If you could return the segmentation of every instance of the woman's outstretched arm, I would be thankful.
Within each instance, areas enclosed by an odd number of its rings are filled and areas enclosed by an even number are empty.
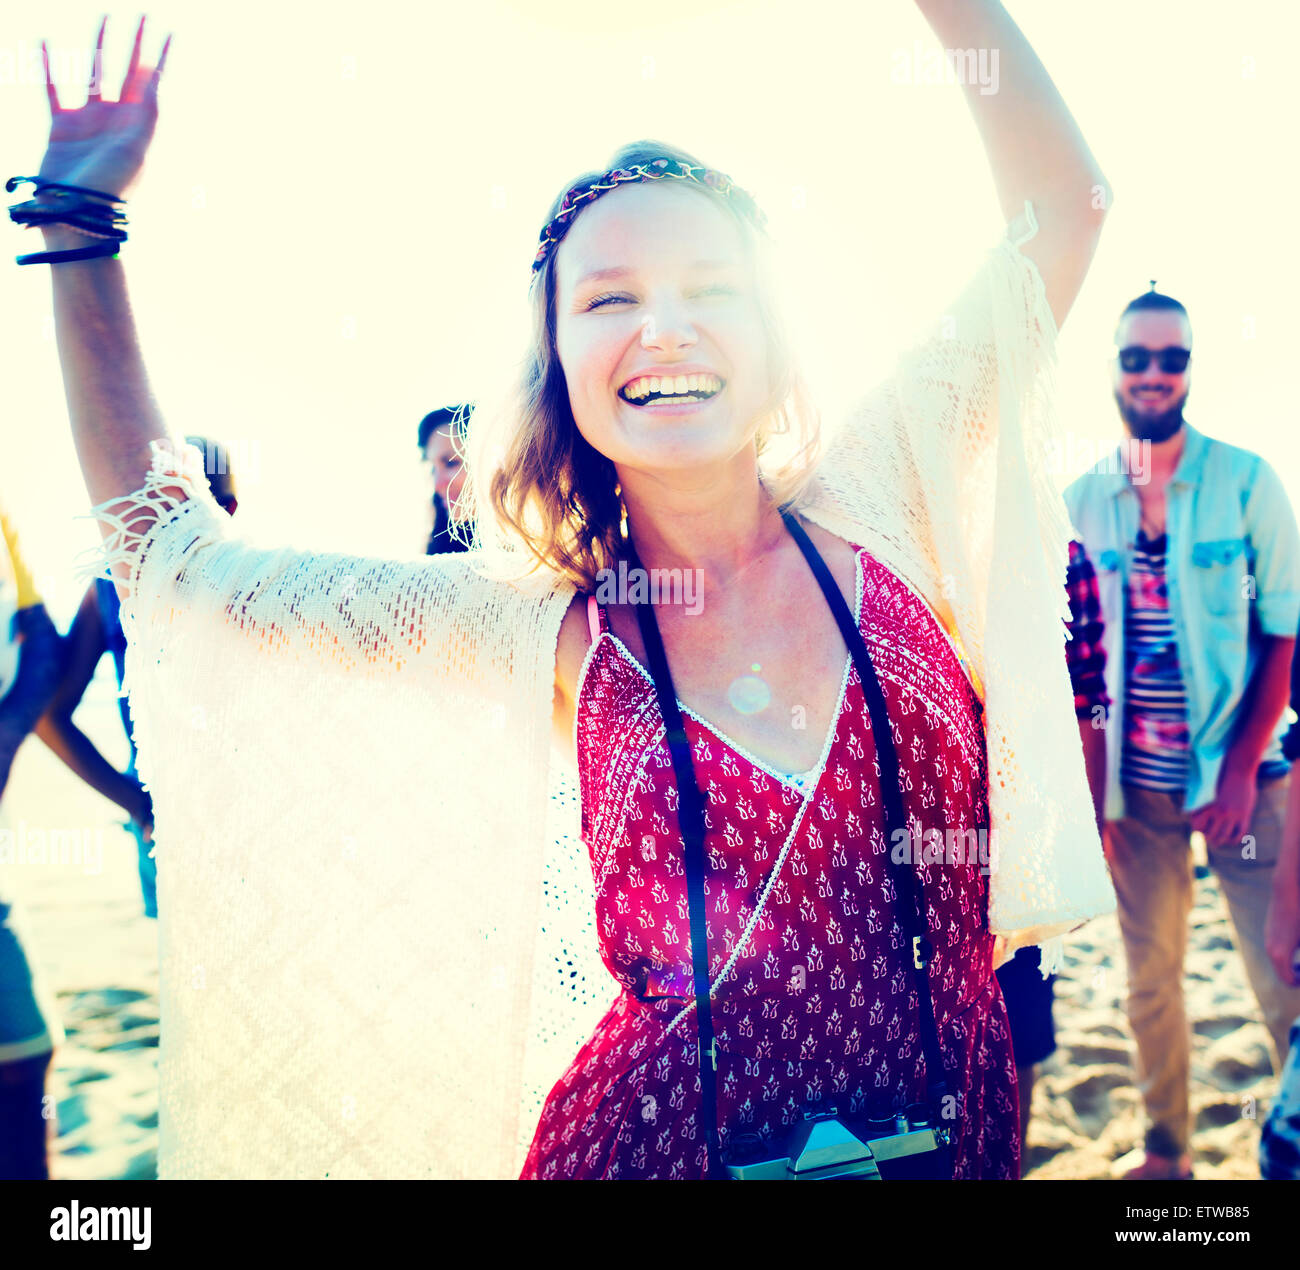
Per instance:
[[[1029,200],[1034,206],[1040,231],[1022,247],[1036,263],[1043,278],[1047,300],[1059,328],[1080,290],[1092,259],[1111,196],[1109,186],[1072,115],[1035,52],[999,0],[915,0],[945,50],[953,50],[965,68],[982,63],[993,75],[961,75],[964,93],[984,143],[1005,221],[1013,221]]]
[[[172,437],[151,392],[129,301],[122,261],[101,258],[51,264],[56,331],[71,424],[85,482],[106,540],[105,555],[128,612],[167,626],[184,610],[205,627],[204,638],[218,638],[218,627],[281,657],[297,652],[319,665],[385,674],[444,658],[446,674],[469,674],[475,646],[467,612],[481,592],[465,585],[463,564],[372,559],[291,549],[254,549],[233,536],[229,516],[214,503],[193,451]],[[118,101],[104,100],[95,81],[82,107],[65,109],[46,70],[52,134],[38,178],[122,196],[137,182],[156,123],[158,85],[170,40],[153,69],[141,65],[142,19]],[[66,226],[41,226],[49,251],[83,247],[91,241]],[[97,58],[105,35],[100,25]]]
[[[150,441],[167,438],[169,433],[151,392],[129,302],[123,263],[117,258],[51,263],[55,330],[74,440],[91,502],[97,504],[141,487],[150,466]],[[62,106],[45,57],[47,92],[51,113],[50,140],[38,174],[40,179],[97,190],[124,198],[139,176],[157,121],[157,91],[170,40],[165,44],[156,67],[140,65],[144,23],[141,18],[119,100],[104,100],[100,81],[106,18],[99,30],[87,103],[77,109]],[[92,240],[63,225],[41,226],[47,251],[89,246]],[[36,194],[39,201],[50,201],[49,195]]]

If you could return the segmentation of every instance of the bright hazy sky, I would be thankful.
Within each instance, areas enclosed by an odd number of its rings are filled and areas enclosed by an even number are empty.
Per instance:
[[[634,138],[662,138],[691,150],[757,194],[780,241],[804,357],[828,412],[884,374],[906,336],[937,316],[1003,228],[983,154],[959,86],[895,83],[898,66],[930,32],[909,1],[772,3],[666,0],[624,11],[599,2],[313,3],[195,5],[172,0],[151,6],[145,59],[174,31],[154,149],[128,207],[131,241],[122,249],[153,384],[173,430],[221,437],[243,458],[240,519],[260,538],[376,554],[415,554],[422,544],[427,490],[416,460],[415,424],[432,406],[472,396],[502,358],[522,355],[528,271],[545,207],[564,184]],[[1197,339],[1188,419],[1205,431],[1264,453],[1300,500],[1300,456],[1288,366],[1295,360],[1294,68],[1300,7],[1280,0],[1188,3],[1184,0],[1010,0],[1008,6],[1055,77],[1117,196],[1094,268],[1060,342],[1062,419],[1072,446],[1061,484],[1119,437],[1107,366],[1116,313],[1153,278],[1189,307]],[[0,346],[4,354],[0,484],[57,616],[66,622],[81,588],[69,576],[75,553],[96,540],[71,443],[49,316],[49,267],[0,266]],[[36,172],[49,127],[36,50],[49,39],[66,104],[76,104],[101,7],[68,0],[7,14],[0,26],[1,176]],[[110,9],[107,94],[116,96],[138,10]],[[7,257],[40,248],[39,234],[4,224]]]

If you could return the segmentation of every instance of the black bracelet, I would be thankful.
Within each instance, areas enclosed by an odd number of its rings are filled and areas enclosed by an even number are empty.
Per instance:
[[[44,200],[37,198],[10,205],[8,209],[9,218],[16,223],[30,223],[61,216],[70,211],[109,224],[127,224],[127,219],[121,208],[111,208],[105,204],[82,197],[69,198],[61,197],[56,200]]]
[[[17,257],[16,264],[21,265],[70,262],[105,257],[117,257],[120,245],[117,241],[105,241],[88,247],[64,250],[33,253]]]
[[[88,237],[125,242],[129,236],[125,230],[111,224],[73,212],[35,220],[15,221],[27,228],[38,226],[45,228],[52,226],[59,225],[74,229]]]
[[[11,212],[10,219],[24,228],[35,226],[48,227],[54,225],[62,225],[74,229],[88,237],[125,242],[129,237],[122,225],[126,223],[124,219],[114,222],[85,213],[83,205],[61,212],[52,212],[48,214],[27,214]]]
[[[118,196],[89,188],[55,182],[44,181],[38,177],[22,177],[16,176],[8,179],[5,185],[6,192],[12,193],[19,184],[27,183],[34,186],[34,193],[38,194],[45,189],[59,190],[87,195],[114,203],[123,202]]]

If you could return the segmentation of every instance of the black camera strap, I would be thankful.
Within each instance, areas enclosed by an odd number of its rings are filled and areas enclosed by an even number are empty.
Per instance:
[[[671,755],[679,794],[679,823],[682,832],[687,883],[701,1082],[701,1104],[706,1134],[710,1177],[725,1178],[717,1129],[716,1054],[711,1013],[704,880],[706,872],[704,806],[695,776],[691,753],[652,603],[643,601],[635,607]],[[782,519],[807,560],[836,619],[864,688],[881,772],[881,790],[887,824],[887,842],[893,843],[896,829],[907,829],[902,802],[899,765],[883,695],[862,635],[821,556],[790,512],[782,507]],[[947,1091],[946,1077],[936,1029],[928,971],[933,949],[923,920],[918,883],[911,865],[895,866],[889,848],[886,855],[898,895],[901,920],[911,943],[920,1008],[920,1029],[927,1070],[927,1098],[936,1114]],[[640,571],[642,566],[629,539],[630,564]]]
[[[697,1023],[702,1116],[706,1133],[710,1178],[725,1179],[717,1128],[716,1059],[710,1002],[705,893],[704,808],[694,773],[693,761],[652,602],[636,604],[638,620],[666,732],[679,794],[678,817],[683,839]],[[629,537],[628,546],[631,567],[644,572]]]
[[[825,563],[801,526],[787,510],[782,509],[783,520],[806,558],[826,598],[857,669],[867,703],[881,774],[880,786],[886,814],[886,860],[895,882],[901,919],[912,949],[912,960],[919,1000],[919,1024],[927,1072],[927,1097],[937,1114],[947,1093],[946,1075],[937,1033],[928,971],[934,949],[929,937],[920,885],[914,870],[915,843],[904,864],[894,863],[892,849],[898,831],[908,832],[901,792],[901,772],[884,697],[862,634]]]

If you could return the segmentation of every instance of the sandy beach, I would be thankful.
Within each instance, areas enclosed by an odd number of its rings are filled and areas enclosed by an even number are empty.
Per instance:
[[[122,827],[123,813],[75,778],[34,738],[20,750],[5,797],[4,820],[17,842],[45,839],[45,858],[20,858],[0,866],[0,890],[18,903],[26,953],[56,1009],[65,1033],[46,1088],[55,1112],[56,1144],[51,1154],[51,1176],[62,1180],[145,1179],[156,1176],[158,1002],[157,927],[143,915],[134,841]],[[99,678],[77,720],[112,763],[126,762],[126,744],[107,685]]]
[[[1110,1178],[1114,1162],[1142,1143],[1143,1125],[1139,1095],[1133,1085],[1131,1058],[1133,1046],[1122,1006],[1126,992],[1122,943],[1114,915],[1094,921],[1067,942],[1067,971],[1056,983],[1057,1052],[1040,1067],[1023,1175],[1028,1179]],[[1194,1172],[1199,1179],[1258,1178],[1258,1129],[1273,1091],[1267,1032],[1258,1018],[1240,959],[1234,951],[1228,913],[1212,879],[1198,880],[1186,966],[1187,1002],[1193,1037],[1191,1100],[1194,1123],[1192,1142]]]
[[[58,1006],[66,1037],[58,1052],[49,1090],[58,1120],[52,1175],[66,1179],[145,1179],[156,1174],[158,1005],[155,924],[143,916],[133,845],[115,808],[71,777],[39,742],[29,741],[19,755],[4,806],[10,827],[44,826],[63,830],[62,860],[6,865],[0,883],[20,900],[28,952]],[[1057,983],[1058,1052],[1040,1068],[1025,1169],[1028,1179],[1108,1178],[1114,1161],[1141,1143],[1141,1113],[1130,1066],[1132,1045],[1123,1013],[1124,967],[1117,922],[1108,916],[1073,936],[1068,945],[1068,972]],[[1233,951],[1227,913],[1212,880],[1198,881],[1186,983],[1194,1036],[1192,1101],[1196,1174],[1204,1178],[1257,1178],[1258,1127],[1272,1089],[1265,1029],[1256,1019],[1240,962]],[[126,754],[105,693],[78,717],[114,762]]]

